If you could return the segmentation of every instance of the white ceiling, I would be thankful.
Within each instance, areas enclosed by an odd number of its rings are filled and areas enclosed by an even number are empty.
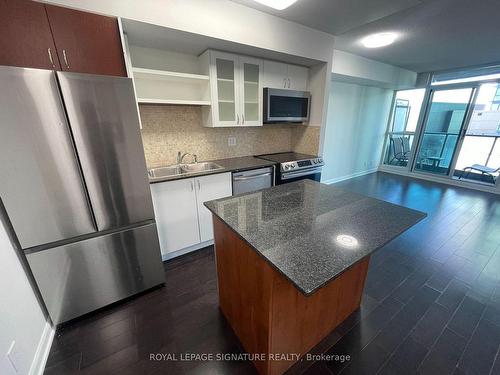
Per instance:
[[[234,1],[295,22],[336,35],[336,48],[376,60],[419,72],[442,70],[468,66],[500,62],[500,20],[498,16],[500,9],[500,0],[299,0],[293,5],[283,11],[276,11],[250,0],[232,0]],[[392,46],[376,49],[367,49],[360,44],[360,39],[368,34],[390,31],[397,32],[401,36]]]

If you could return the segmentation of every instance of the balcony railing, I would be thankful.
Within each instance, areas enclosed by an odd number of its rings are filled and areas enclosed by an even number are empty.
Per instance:
[[[416,169],[442,174],[447,174],[451,163],[458,139],[458,134],[454,134],[433,132],[426,132],[423,137],[422,144],[418,153],[416,163]],[[495,169],[499,167],[500,161],[500,134],[467,134],[462,145],[460,153],[454,173],[454,176],[459,177],[463,176],[463,170],[475,164],[487,166]],[[486,182],[491,182],[493,177],[472,171],[467,174],[467,179],[476,180]]]
[[[449,169],[458,140],[459,135],[440,132],[426,132],[423,136],[420,149],[416,156],[416,169],[418,170],[441,174],[448,174]],[[478,134],[466,134],[460,153],[454,174],[455,177],[464,177],[463,173],[464,168],[477,164],[487,166],[496,169],[500,166],[500,133],[492,134],[486,134],[482,133]],[[405,166],[409,163],[407,159],[395,157],[393,139],[399,137],[408,137],[410,145],[412,145],[415,134],[414,132],[393,132],[388,134],[385,164],[400,166]],[[485,182],[489,183],[493,182],[493,177],[472,171],[465,175],[467,179]],[[475,146],[473,140],[481,138],[481,140],[489,139],[489,142],[475,142],[479,144]]]

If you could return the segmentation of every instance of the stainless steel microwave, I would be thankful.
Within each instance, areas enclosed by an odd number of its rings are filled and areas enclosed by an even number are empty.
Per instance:
[[[309,92],[289,90],[284,89],[264,88],[263,103],[264,111],[263,122],[266,123],[288,122],[297,123],[303,123],[309,120],[311,96]]]

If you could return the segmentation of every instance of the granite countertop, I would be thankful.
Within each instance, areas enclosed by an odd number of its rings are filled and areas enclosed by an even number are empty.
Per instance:
[[[235,172],[272,166],[277,163],[270,161],[257,158],[253,156],[246,156],[240,157],[203,161],[204,162],[213,162],[223,167],[222,169],[192,173],[186,173],[179,175],[156,178],[149,178],[149,183],[155,183],[167,181],[170,181],[200,176],[214,174],[230,172]]]
[[[305,295],[310,295],[359,261],[384,245],[426,217],[425,213],[316,182],[309,180],[302,180],[297,182],[281,185],[251,193],[205,202],[205,206],[230,227],[258,253],[287,278]]]

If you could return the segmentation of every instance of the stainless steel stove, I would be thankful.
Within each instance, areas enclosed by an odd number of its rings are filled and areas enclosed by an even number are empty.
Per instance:
[[[321,175],[321,170],[324,165],[323,159],[317,156],[297,153],[293,152],[285,152],[283,153],[278,153],[259,155],[255,156],[265,160],[276,162],[277,168],[276,184],[281,184],[295,181],[303,179],[311,179],[316,181],[320,181]]]

